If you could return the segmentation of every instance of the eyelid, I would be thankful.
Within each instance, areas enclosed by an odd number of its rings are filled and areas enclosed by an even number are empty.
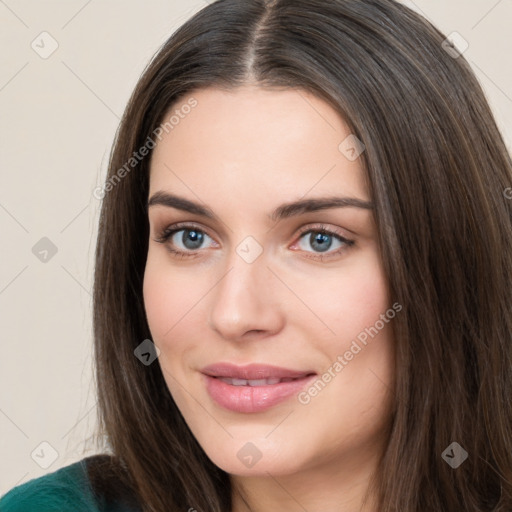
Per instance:
[[[298,230],[297,235],[300,239],[300,236],[311,231],[316,231],[320,232],[324,231],[336,234],[342,238],[350,240],[343,231],[348,231],[351,237],[356,234],[347,229],[343,229],[336,227],[330,227],[323,223],[314,223],[303,226]],[[215,237],[209,232],[209,229],[192,221],[182,221],[167,226],[156,231],[162,234],[188,228],[194,228],[208,235],[211,239],[215,241]]]
[[[342,228],[336,227],[331,227],[323,223],[313,223],[313,225],[310,224],[299,228],[299,235],[302,235],[311,231],[316,231],[320,232],[324,231],[326,232],[333,233],[341,237],[341,238],[348,239],[344,232],[350,230],[342,230]],[[349,236],[355,235],[355,233],[349,232],[353,234]]]
[[[162,241],[166,234],[185,229],[190,228],[194,228],[204,233],[212,239],[216,244],[215,238],[210,234],[208,229],[192,221],[188,222],[179,222],[167,225],[160,229],[156,229],[157,233],[157,237],[156,241]]]

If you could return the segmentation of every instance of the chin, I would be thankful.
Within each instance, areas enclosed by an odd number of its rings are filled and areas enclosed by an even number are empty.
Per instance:
[[[222,470],[232,475],[243,476],[261,476],[268,477],[270,474],[274,476],[292,474],[297,472],[304,466],[305,462],[302,458],[298,460],[296,453],[301,451],[301,447],[297,446],[292,453],[283,452],[282,448],[264,439],[258,439],[254,441],[248,441],[232,440],[231,444],[232,448],[225,448],[219,451],[218,446],[212,451],[205,451],[212,462]]]

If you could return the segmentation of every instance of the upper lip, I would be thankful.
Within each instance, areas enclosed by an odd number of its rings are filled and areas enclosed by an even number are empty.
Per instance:
[[[257,364],[251,364],[244,366],[240,366],[229,363],[223,362],[206,366],[201,371],[202,373],[213,377],[232,378],[251,380],[279,378],[300,378],[316,373],[311,370],[303,371],[284,368],[271,365]]]

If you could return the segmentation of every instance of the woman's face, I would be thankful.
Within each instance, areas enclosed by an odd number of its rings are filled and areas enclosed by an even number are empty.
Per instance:
[[[324,101],[305,92],[288,89],[269,91],[249,85],[227,93],[214,88],[200,90],[171,109],[178,114],[154,150],[151,162],[149,204],[150,241],[144,279],[144,303],[153,340],[160,351],[158,360],[169,390],[194,436],[215,465],[234,475],[287,475],[303,471],[323,471],[365,476],[383,447],[392,405],[394,369],[392,319],[401,307],[390,304],[368,191],[358,154],[362,150],[338,114]],[[175,230],[163,244],[155,240],[169,229]]]

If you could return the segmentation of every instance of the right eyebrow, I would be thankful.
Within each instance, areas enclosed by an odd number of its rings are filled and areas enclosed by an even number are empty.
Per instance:
[[[200,204],[178,196],[162,191],[158,191],[150,198],[147,204],[148,208],[155,205],[160,205],[177,209],[209,218],[210,219],[214,219],[217,217],[212,210]]]

